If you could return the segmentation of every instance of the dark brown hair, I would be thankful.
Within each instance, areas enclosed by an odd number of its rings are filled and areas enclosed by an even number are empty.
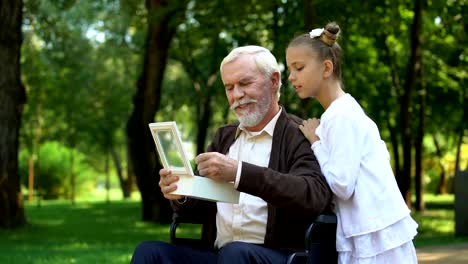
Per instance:
[[[316,37],[311,37],[308,33],[299,35],[290,41],[287,48],[302,45],[311,48],[319,57],[321,61],[328,59],[332,61],[334,69],[333,76],[341,82],[342,78],[341,63],[342,65],[342,50],[340,46],[336,41],[339,35],[340,31],[340,27],[334,22],[329,22],[325,27],[322,34]]]

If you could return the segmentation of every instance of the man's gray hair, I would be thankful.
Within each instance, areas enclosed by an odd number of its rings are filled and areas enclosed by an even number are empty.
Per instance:
[[[281,81],[281,74],[279,66],[276,59],[271,52],[267,49],[260,46],[250,45],[234,48],[222,61],[220,67],[220,72],[222,73],[223,66],[227,63],[236,60],[240,55],[247,54],[253,55],[254,60],[259,71],[265,74],[266,78],[270,78],[274,72],[278,72],[279,76],[279,80],[277,90],[277,101],[280,97]]]

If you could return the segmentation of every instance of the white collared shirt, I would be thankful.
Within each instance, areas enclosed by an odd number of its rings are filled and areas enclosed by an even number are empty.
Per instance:
[[[239,204],[217,203],[217,213],[216,217],[217,235],[215,243],[215,247],[220,248],[227,243],[234,241],[239,241],[260,244],[264,243],[268,213],[267,204],[262,198],[240,192]],[[238,167],[235,183],[235,188],[237,188],[240,180],[242,168],[242,162],[247,162],[259,166],[268,167],[272,145],[272,140],[275,126],[280,115],[281,109],[268,124],[260,132],[248,132],[244,127],[239,126],[236,133],[236,139],[234,143],[230,148],[227,156],[233,159],[240,161]]]

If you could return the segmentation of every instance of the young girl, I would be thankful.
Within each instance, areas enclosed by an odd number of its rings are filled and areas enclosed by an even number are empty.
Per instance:
[[[336,243],[340,263],[418,263],[412,240],[417,233],[417,224],[412,218],[399,190],[391,167],[389,154],[385,144],[381,139],[377,126],[365,113],[356,100],[342,89],[341,74],[342,50],[336,41],[340,28],[336,23],[331,22],[323,29],[314,29],[310,33],[301,35],[293,39],[288,46],[286,53],[287,65],[290,72],[289,79],[300,98],[315,97],[325,109],[320,120],[315,118],[304,121],[300,128],[310,142],[324,174],[334,194],[336,212],[338,220]]]

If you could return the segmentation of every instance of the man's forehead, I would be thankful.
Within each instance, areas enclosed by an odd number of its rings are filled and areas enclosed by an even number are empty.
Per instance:
[[[225,72],[223,77],[224,83],[230,83],[240,81],[246,81],[258,78],[260,73],[256,71],[249,70],[245,68],[237,71],[227,72]]]
[[[250,66],[255,66],[255,60],[253,55],[251,54],[240,54],[240,55],[231,61],[227,62],[224,66],[232,66],[230,67],[241,66],[245,67]]]
[[[223,69],[222,70],[223,74],[227,71],[229,71],[229,74],[225,74],[227,75],[225,76],[234,74],[239,75],[236,77],[247,76],[253,76],[259,73],[259,71],[254,59],[252,57],[248,57],[248,55],[241,55],[244,57],[239,57],[234,60],[227,63],[223,65]]]

